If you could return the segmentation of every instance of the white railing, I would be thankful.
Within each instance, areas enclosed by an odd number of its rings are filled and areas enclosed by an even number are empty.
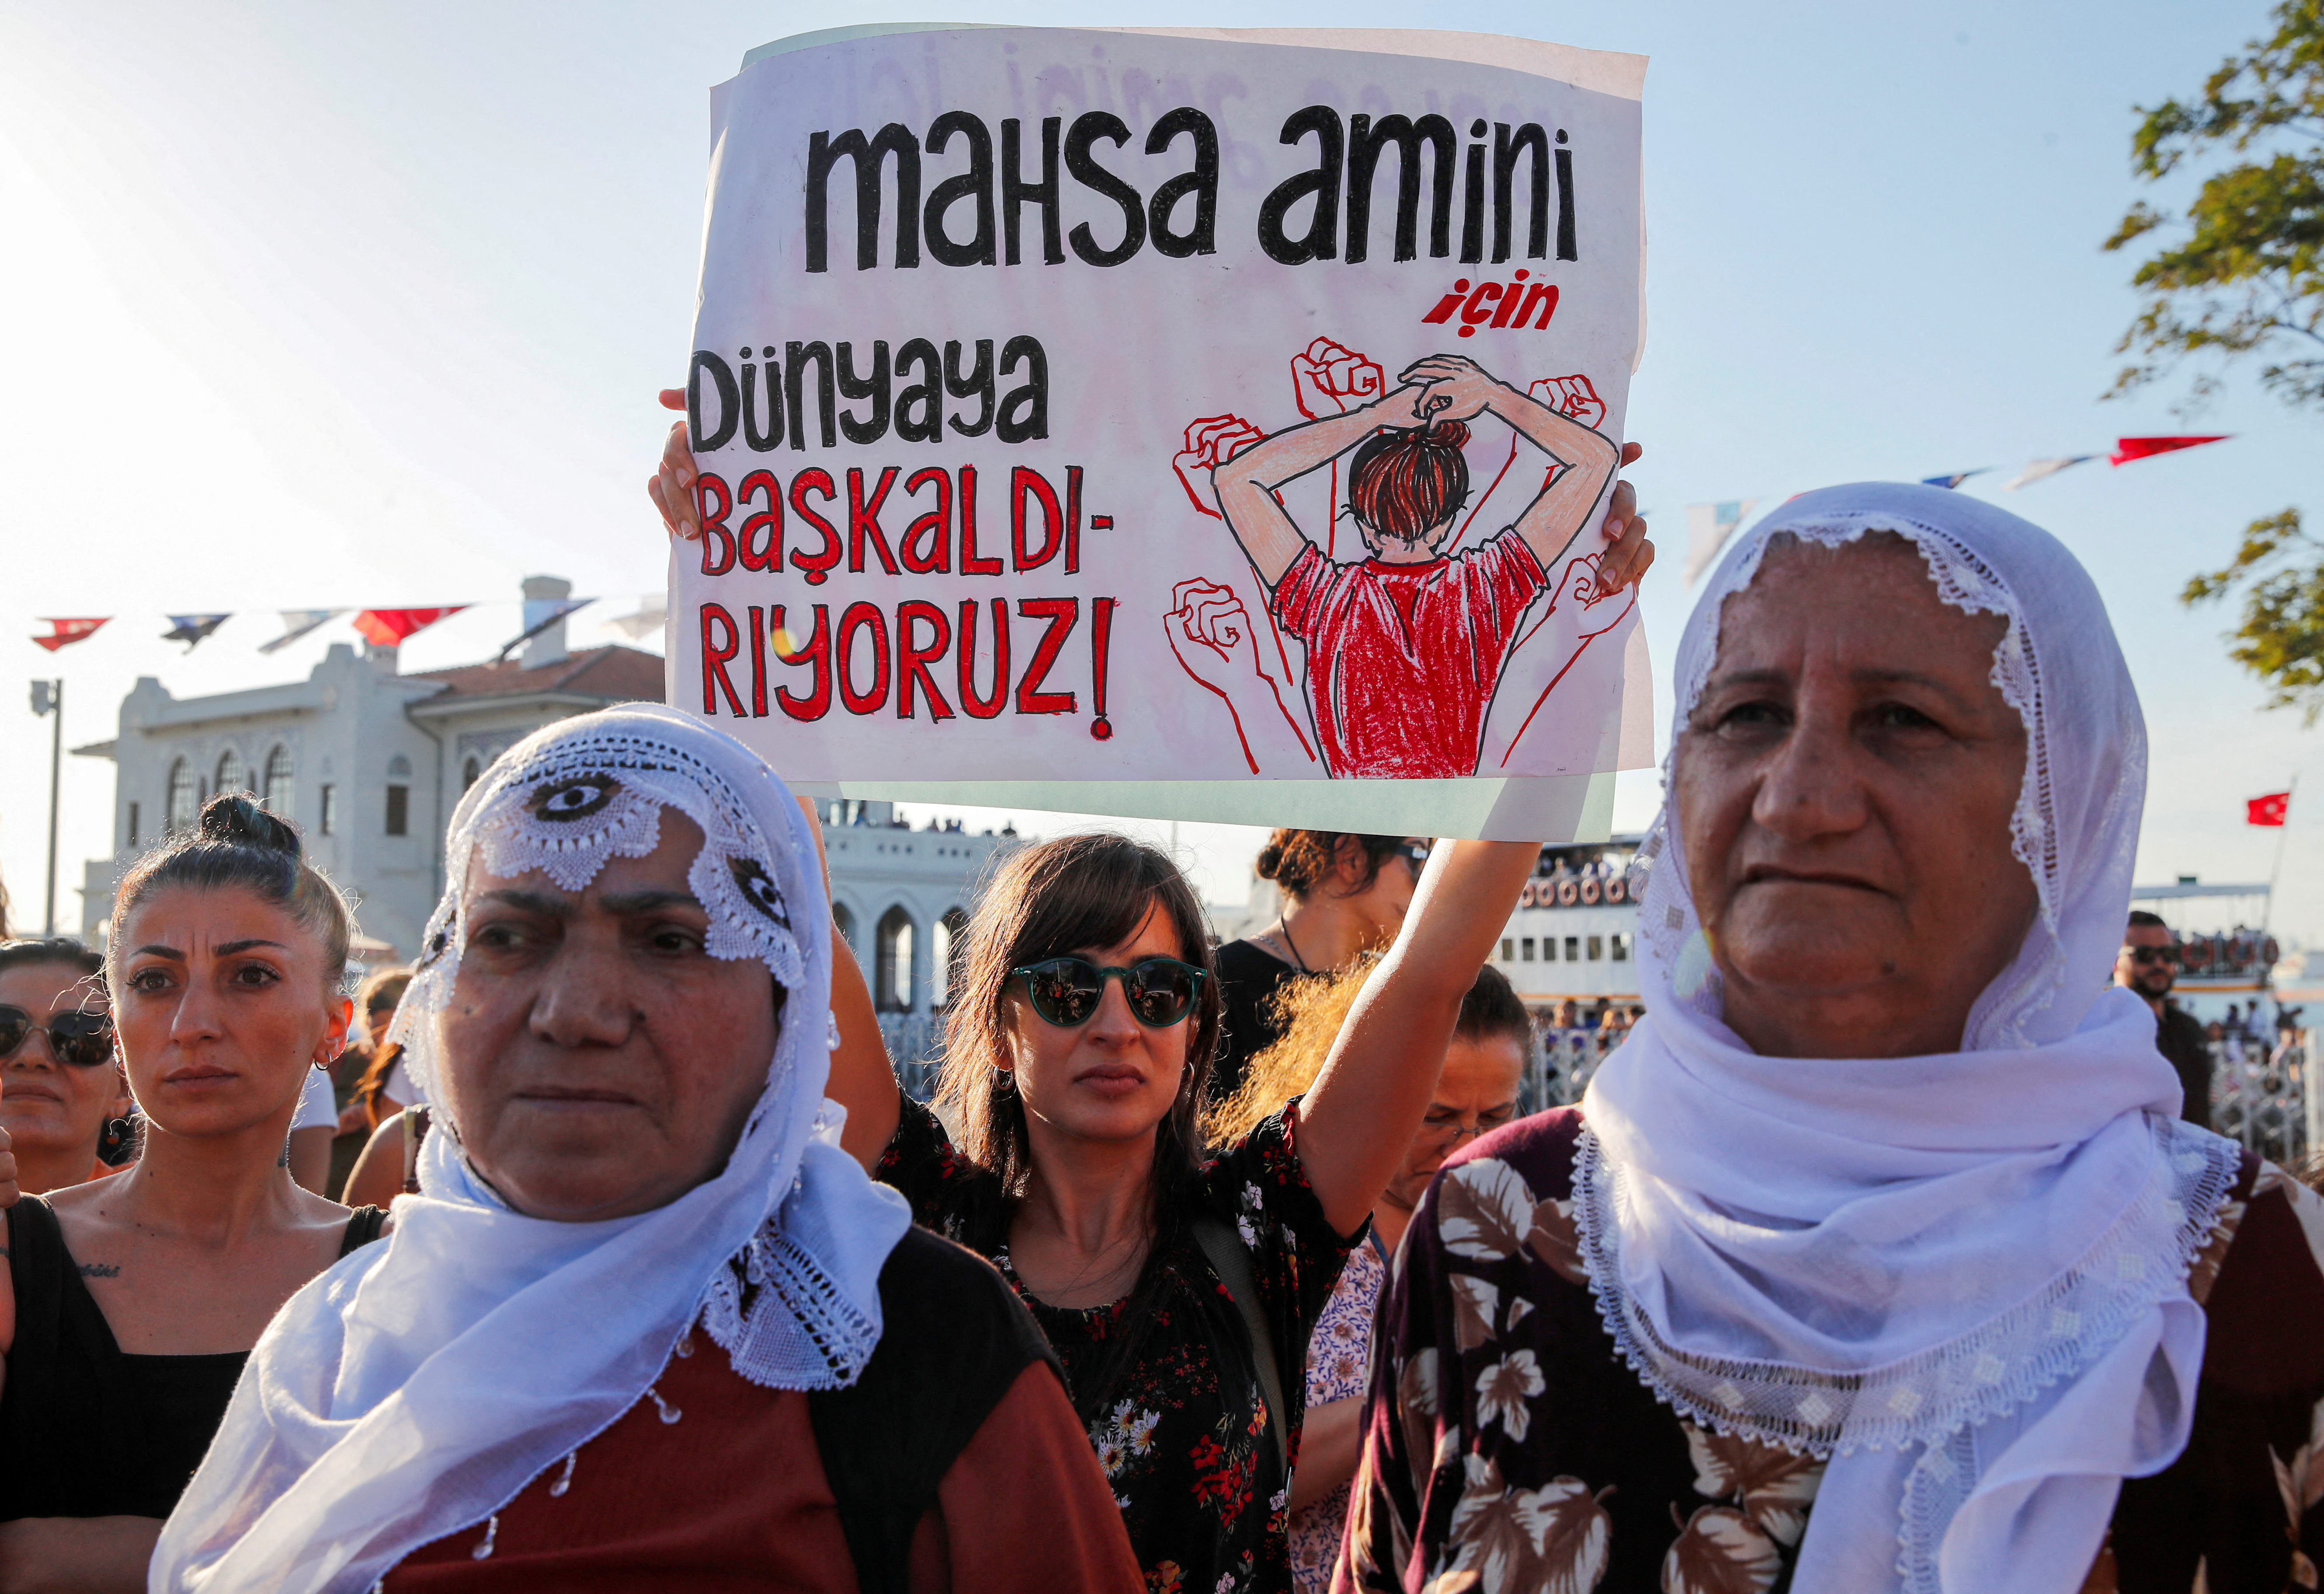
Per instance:
[[[2268,1159],[2297,1170],[2315,1149],[2324,1149],[2324,1092],[2312,1088],[2310,1061],[2318,1056],[2319,1030],[2295,1031],[2290,1043],[2272,1048],[2248,1043],[2240,1046],[2214,1044],[2211,1127]]]
[[[1600,1030],[1583,1027],[1563,1028],[1537,1024],[1536,1055],[1521,1103],[1527,1112],[1579,1102],[1591,1077],[1608,1053],[1618,1046],[1620,1037],[1617,1036],[1612,1046],[1602,1044]]]

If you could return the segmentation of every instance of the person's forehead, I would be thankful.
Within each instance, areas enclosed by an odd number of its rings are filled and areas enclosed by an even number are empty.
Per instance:
[[[1100,958],[1159,954],[1182,957],[1185,952],[1174,924],[1163,904],[1157,899],[1128,937],[1111,946],[1076,948],[1081,954]]]
[[[1498,1035],[1477,1037],[1456,1036],[1449,1045],[1434,1098],[1441,1105],[1472,1105],[1471,1098],[1481,1097],[1496,1100],[1507,1097],[1521,1081],[1526,1059],[1523,1048],[1513,1036]]]
[[[2167,945],[2172,944],[2175,938],[2166,926],[2134,925],[2126,927],[2124,944],[2148,945]]]
[[[666,806],[660,810],[656,847],[643,856],[607,856],[587,885],[578,891],[566,888],[541,869],[504,876],[492,872],[489,847],[479,847],[471,854],[463,896],[473,901],[495,893],[521,892],[529,896],[552,898],[576,908],[591,900],[647,889],[687,892],[688,874],[705,842],[701,827],[683,811]]]
[[[0,1002],[36,1012],[60,1009],[77,1009],[86,1005],[100,1010],[105,1003],[91,976],[84,976],[78,968],[65,963],[37,963],[0,970]]]
[[[1834,548],[1784,540],[1771,546],[1750,583],[1722,600],[1716,670],[1777,665],[1813,653],[1836,656],[1854,667],[1899,672],[1988,677],[1994,648],[2006,622],[1997,614],[1967,613],[1944,603],[1916,548],[1892,537],[1865,539]]]

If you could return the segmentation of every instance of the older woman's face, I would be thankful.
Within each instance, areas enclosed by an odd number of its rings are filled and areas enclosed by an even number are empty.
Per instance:
[[[2038,901],[2028,869],[2012,855],[2011,823],[2026,756],[2024,724],[1989,679],[2003,619],[1942,604],[1916,548],[1886,533],[1833,548],[1784,542],[1771,548],[1751,586],[1726,599],[1716,663],[1679,741],[1674,792],[1694,901],[1722,977],[1725,1021],[1760,1053],[1799,1056],[1904,1056],[1957,1048],[1977,995],[2014,958]]]
[[[632,1215],[665,1205],[723,1169],[764,1085],[778,1032],[770,973],[756,959],[715,959],[705,950],[709,917],[687,880],[704,835],[689,817],[664,809],[657,849],[641,858],[612,858],[584,892],[567,891],[539,872],[502,880],[473,862],[466,883],[467,930],[451,1005],[443,1020],[444,1095],[469,1164],[517,1211],[539,1218],[576,1222]]]

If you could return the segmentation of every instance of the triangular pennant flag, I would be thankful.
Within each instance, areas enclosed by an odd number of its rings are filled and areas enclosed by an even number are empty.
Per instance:
[[[2032,461],[2015,476],[2004,484],[2008,490],[2017,490],[2073,466],[2098,457],[2094,455],[2070,456],[2052,456]]]
[[[1923,484],[1948,489],[1955,489],[1970,477],[1988,472],[1993,467],[1979,467],[1975,469],[1921,479]]]
[[[53,628],[51,636],[31,638],[38,645],[52,652],[70,644],[85,640],[108,621],[110,617],[78,618],[41,617],[41,622]]]
[[[2247,824],[2254,826],[2280,827],[2287,825],[2290,794],[2288,790],[2247,800]]]
[[[358,613],[352,623],[374,647],[392,648],[418,631],[466,608],[466,604],[430,608],[387,609],[366,609]]]
[[[509,654],[525,642],[578,609],[596,601],[593,598],[528,599],[523,604],[524,629],[520,635],[503,646],[496,656],[495,662],[505,660]]]
[[[1760,500],[1754,498],[1688,505],[1689,546],[1684,573],[1684,584],[1691,587],[1714,561],[1720,548]]]
[[[658,594],[644,599],[637,613],[604,621],[604,624],[633,640],[665,629],[668,613],[666,597]]]
[[[2226,439],[2229,434],[2205,436],[2175,436],[2126,437],[2118,438],[2116,449],[2110,456],[2110,463],[2116,466],[2135,460]]]
[[[303,638],[332,619],[347,612],[343,608],[288,610],[280,612],[286,630],[283,634],[261,645],[258,650],[263,654],[270,654]]]
[[[171,629],[161,636],[161,640],[185,642],[189,653],[216,631],[231,615],[226,612],[207,613],[171,614],[166,617],[171,622]]]

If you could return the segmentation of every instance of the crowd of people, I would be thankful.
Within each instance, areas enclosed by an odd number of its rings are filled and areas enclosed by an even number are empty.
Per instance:
[[[1934,487],[1868,485],[1803,495],[1728,552],[1682,639],[1665,809],[1639,853],[1641,1008],[1552,1016],[1610,1045],[1579,1104],[1520,1114],[1537,1023],[1489,959],[1540,854],[1536,844],[1277,830],[1258,862],[1286,907],[1259,935],[1218,947],[1175,861],[1120,834],[1068,834],[1011,852],[972,915],[934,1101],[902,1090],[856,960],[833,926],[817,815],[752,750],[675,709],[633,705],[557,722],[503,753],[460,800],[420,957],[346,991],[350,916],[289,827],[243,796],[218,797],[125,875],[99,954],[62,939],[0,944],[0,1184],[9,1252],[0,1302],[0,1589],[600,1589],[1584,1590],[2274,1590],[2311,1585],[2324,1550],[2322,1201],[2201,1123],[2155,926],[2126,912],[2145,764],[2144,720],[2094,586],[2055,539],[1999,510]],[[1637,580],[1652,557],[1625,485],[1603,521],[1609,571]],[[654,496],[683,536],[692,463],[674,433]]]

